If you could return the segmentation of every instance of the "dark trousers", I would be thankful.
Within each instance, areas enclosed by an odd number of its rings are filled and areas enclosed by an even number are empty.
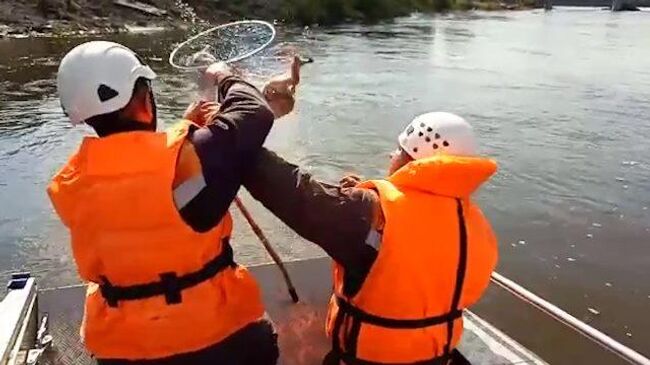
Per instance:
[[[130,360],[108,359],[97,359],[97,365],[276,365],[279,355],[279,350],[277,342],[277,334],[271,321],[264,319],[249,325],[245,327],[219,343],[196,352],[176,355],[171,357],[153,360]]]
[[[445,364],[452,365],[471,365],[471,363],[456,349],[452,351],[450,356],[447,361],[441,359],[440,361],[420,362],[414,364],[418,365],[429,365]],[[336,352],[332,351],[327,354],[323,360],[322,365],[335,365],[348,364],[339,358]],[[354,365],[352,363],[348,365]]]

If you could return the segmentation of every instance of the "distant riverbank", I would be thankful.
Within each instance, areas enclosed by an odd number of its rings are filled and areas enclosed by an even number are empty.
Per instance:
[[[281,13],[286,20],[298,24],[333,24],[343,22],[371,22],[406,15],[415,12],[438,12],[454,10],[469,10],[473,9],[482,10],[524,9],[535,7],[536,0],[514,0],[506,1],[486,0],[482,1],[468,0],[286,0]]]
[[[375,22],[417,12],[434,12],[477,9],[481,10],[522,9],[534,7],[539,0],[336,0],[243,0],[237,1],[177,0],[16,0],[3,0],[0,4],[0,37],[50,36],[76,34],[110,33],[159,28],[184,28],[219,23],[246,18],[255,18],[301,25],[327,25],[345,22]]]

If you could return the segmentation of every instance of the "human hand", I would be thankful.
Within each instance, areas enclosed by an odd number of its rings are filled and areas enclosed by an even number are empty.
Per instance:
[[[199,71],[198,89],[199,97],[204,101],[213,102],[217,97],[217,89],[218,85],[224,78],[233,74],[233,70],[226,64],[222,62],[215,62],[206,67],[206,68]]]
[[[263,94],[274,114],[276,119],[280,118],[288,114],[293,110],[295,103],[295,94],[296,88],[300,81],[300,70],[302,62],[298,56],[295,56],[292,62],[290,70],[283,74],[274,77],[269,80],[263,88]]]
[[[193,103],[189,105],[183,116],[184,119],[189,120],[196,124],[200,126],[204,126],[212,122],[219,112],[220,108],[219,104],[215,102],[198,101]]]
[[[355,174],[348,174],[341,179],[339,183],[342,188],[349,188],[356,187],[361,181],[362,180],[360,176]]]
[[[202,73],[199,84],[201,89],[214,86],[219,84],[224,78],[233,74],[232,68],[223,62],[215,62],[207,67]]]

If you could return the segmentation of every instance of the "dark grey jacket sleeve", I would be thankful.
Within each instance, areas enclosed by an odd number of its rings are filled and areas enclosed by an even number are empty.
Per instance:
[[[317,181],[309,173],[301,171],[299,167],[288,162],[272,152],[262,149],[253,168],[246,173],[243,184],[255,199],[259,201],[276,216],[301,236],[323,248],[327,254],[349,271],[361,271],[365,275],[374,261],[377,254],[376,250],[365,243],[373,221],[373,207],[378,201],[376,194],[364,189],[346,188]]]
[[[218,89],[219,101],[221,105],[220,113],[210,125],[192,131],[189,138],[195,149],[200,160],[206,187],[184,207],[180,211],[182,217],[195,231],[204,232],[213,228],[221,221],[236,195],[241,185],[242,175],[251,169],[273,124],[274,116],[264,98],[256,88],[235,76],[230,76],[220,81]]]

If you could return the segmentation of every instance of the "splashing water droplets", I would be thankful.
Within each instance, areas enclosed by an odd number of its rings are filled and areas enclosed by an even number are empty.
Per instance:
[[[175,0],[174,4],[180,12],[180,16],[182,21],[190,25],[190,33],[193,34],[198,33],[201,27],[206,27],[210,23],[202,19],[197,15],[195,10],[188,4],[180,0]]]
[[[253,55],[268,46],[275,36],[274,28],[265,22],[248,22],[244,21],[227,24],[210,29],[196,35],[176,48],[173,61],[174,66],[178,68],[195,68],[207,65],[204,57],[194,57],[198,52],[210,55],[209,60],[218,61],[233,62],[240,58],[245,58]]]
[[[227,61],[243,76],[255,84],[266,81],[271,77],[286,72],[289,68],[293,57],[299,53],[296,47],[285,43],[271,44],[276,35],[274,27],[267,23],[259,21],[241,21],[212,28],[195,35],[177,47],[174,51],[172,61],[173,66],[182,69],[191,70],[200,68],[216,61]],[[192,18],[193,11],[187,10],[188,17]]]

